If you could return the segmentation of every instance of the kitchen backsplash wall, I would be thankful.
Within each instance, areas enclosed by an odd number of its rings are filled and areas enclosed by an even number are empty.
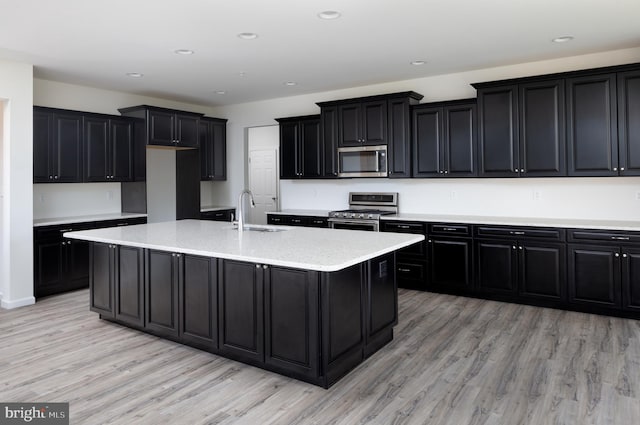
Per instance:
[[[121,212],[121,192],[120,183],[57,183],[53,184],[33,184],[33,219],[100,214],[117,213]]]
[[[601,219],[640,220],[640,177],[616,177],[612,178],[550,178],[490,179],[353,179],[323,181],[281,180],[281,209],[311,209],[334,210],[348,207],[348,191],[399,192],[399,208],[401,213],[534,217]]]

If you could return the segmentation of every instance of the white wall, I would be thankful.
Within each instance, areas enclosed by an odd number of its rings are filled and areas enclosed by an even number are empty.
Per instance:
[[[631,217],[639,218],[635,193],[640,180],[615,178],[591,179],[556,178],[552,179],[506,179],[500,180],[472,179],[440,180],[436,179],[364,181],[360,180],[281,182],[282,208],[332,209],[336,205],[345,206],[349,189],[359,187],[385,191],[397,191],[401,193],[401,210],[415,212],[445,212],[453,214],[478,214],[532,216]],[[640,61],[640,48],[635,48],[552,60],[513,65],[376,85],[214,108],[213,115],[228,118],[227,134],[228,152],[228,181],[214,188],[214,197],[230,204],[244,185],[246,174],[246,161],[245,128],[275,124],[274,118],[320,113],[315,102],[412,90],[424,95],[423,103],[427,102],[475,97],[476,93],[470,83],[490,81],[637,62]],[[540,198],[533,203],[532,192],[540,189]],[[451,199],[451,190],[456,191],[455,200]]]
[[[33,226],[32,167],[32,130],[33,66],[28,64],[0,61],[0,99],[6,99],[3,109],[2,172],[2,193],[4,197],[2,204],[2,246],[0,285],[3,289],[1,307],[10,308],[33,303]]]
[[[68,217],[82,215],[117,213],[121,212],[121,183],[57,183],[53,184],[33,184],[33,219]]]
[[[4,258],[3,249],[5,239],[4,230],[3,210],[4,188],[4,180],[3,171],[4,167],[3,162],[3,144],[4,136],[3,131],[5,100],[0,98],[0,304],[3,296],[5,281],[3,278],[4,272],[4,265],[1,259]]]
[[[147,202],[147,223],[153,223],[167,221],[172,221],[176,219],[176,151],[167,149],[146,149],[147,157],[146,155],[147,164],[154,164],[152,167],[147,166]]]

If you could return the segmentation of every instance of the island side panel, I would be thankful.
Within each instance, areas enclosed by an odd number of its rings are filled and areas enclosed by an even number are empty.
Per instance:
[[[395,273],[395,252],[367,261],[367,284],[366,299],[364,304],[365,318],[365,358],[370,356],[393,339],[393,326],[397,325],[398,312],[397,285]]]

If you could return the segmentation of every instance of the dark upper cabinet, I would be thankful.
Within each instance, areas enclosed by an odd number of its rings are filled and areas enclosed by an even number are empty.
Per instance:
[[[618,111],[619,171],[619,175],[635,176],[640,175],[640,118],[640,77],[640,71],[636,71],[622,72],[617,74],[618,104]]]
[[[324,148],[321,137],[321,121],[319,116],[308,116],[277,119],[280,129],[280,178],[285,179],[308,178],[320,178],[323,174],[322,160],[325,155]]]
[[[85,115],[84,122],[85,163],[84,170],[84,181],[91,182],[120,182],[133,180],[134,122],[125,118]]]
[[[618,143],[616,93],[616,73],[570,78],[566,80],[567,102],[567,134],[568,156],[568,173],[572,176],[609,176],[618,175]]]
[[[215,118],[203,117],[199,123],[199,141],[201,164],[201,180],[226,180],[226,124],[227,120]]]
[[[203,114],[156,107],[144,105],[118,109],[122,115],[145,119],[146,123],[146,144],[153,145],[192,148],[197,148],[199,144],[199,121]]]
[[[57,182],[82,182],[83,172],[83,118],[82,113],[78,112],[38,107],[34,107],[33,130],[33,167],[34,183]]]
[[[338,106],[338,146],[378,145],[387,143],[387,104],[386,100],[371,100],[369,101],[356,101],[349,103],[342,104]]]
[[[566,175],[565,115],[564,80],[545,81],[519,84],[519,170],[521,176],[535,177],[540,176],[561,176]]]
[[[337,177],[338,170],[337,161],[338,133],[338,107],[335,106],[321,108],[321,138],[323,145],[323,150],[324,154],[323,159],[323,176],[328,178]]]
[[[401,98],[397,99],[388,99],[388,176],[394,178],[402,178],[411,177],[411,128],[410,124],[411,116],[410,103],[408,98]]]
[[[425,104],[415,106],[412,111],[413,177],[467,177],[477,175],[476,164],[476,136],[477,132],[476,105],[475,98],[459,101]]]
[[[564,124],[565,120],[564,81],[559,79],[516,84],[493,86],[478,85],[479,143],[479,154],[480,176],[489,177],[505,177],[526,176],[533,177],[566,175],[565,154],[566,149]]]

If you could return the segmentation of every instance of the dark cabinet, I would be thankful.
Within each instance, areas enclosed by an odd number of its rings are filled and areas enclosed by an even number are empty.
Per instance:
[[[224,210],[220,210],[210,211],[201,212],[200,217],[201,220],[221,221],[225,221],[229,222],[234,221],[235,217],[235,209],[228,209]]]
[[[395,272],[398,286],[403,288],[425,290],[427,287],[428,278],[427,255],[427,241],[423,241],[400,250],[396,253]],[[427,235],[426,223],[418,222],[389,221],[385,220],[380,222],[382,232],[409,233]]]
[[[82,113],[70,111],[39,107],[33,107],[33,183],[62,182],[71,183],[82,182],[83,178],[83,124]]]
[[[264,295],[265,363],[275,368],[311,378],[316,378],[319,373],[319,325],[318,321],[319,293],[319,273],[272,266],[264,269]]]
[[[480,176],[489,177],[505,177],[524,176],[533,177],[566,175],[565,156],[566,149],[564,124],[565,120],[564,79],[554,79],[507,85],[474,85],[478,90],[479,144],[479,156]]]
[[[323,171],[322,160],[325,154],[321,136],[320,116],[306,116],[304,117],[298,117],[277,119],[280,129],[280,177],[283,179],[306,178],[318,178],[322,176]]]
[[[202,117],[199,122],[199,141],[201,164],[201,180],[226,180],[226,119]]]
[[[579,304],[613,308],[621,308],[621,295],[620,250],[618,246],[569,244],[569,269],[568,274],[569,302]]]
[[[387,144],[387,100],[367,100],[365,101],[356,101],[339,105],[338,108],[338,146],[375,145]]]
[[[411,118],[410,99],[406,98],[388,99],[388,174],[390,178],[404,178],[411,177]]]
[[[115,313],[114,317],[118,320],[142,328],[144,324],[144,249],[127,246],[114,246],[116,262],[112,273],[114,280]]]
[[[84,118],[84,133],[85,152],[84,182],[120,182],[133,180],[134,122],[125,118],[97,116],[87,114]]]
[[[203,114],[156,107],[144,105],[118,109],[122,115],[144,119],[146,123],[146,145],[152,145],[191,148],[197,148],[199,144],[199,121]]]
[[[115,245],[95,242],[90,244],[90,272],[89,276],[90,296],[90,310],[98,313],[102,316],[109,318],[115,318],[114,270],[115,266]]]
[[[321,138],[323,145],[323,176],[328,178],[337,177],[338,171],[337,157],[338,137],[338,106],[328,106],[321,109]]]
[[[179,318],[180,340],[185,343],[210,350],[216,350],[218,346],[217,323],[218,319],[217,284],[217,260],[213,258],[183,254],[176,257],[182,262],[182,274],[179,280]]]
[[[618,144],[616,94],[616,73],[575,77],[567,80],[567,135],[569,176],[605,176],[618,175]]]
[[[310,227],[329,228],[328,217],[310,216],[286,215],[279,214],[267,214],[267,223],[271,225],[282,225],[299,226]]]
[[[439,223],[430,225],[428,242],[429,264],[428,289],[441,292],[466,294],[471,292],[473,288],[473,246],[471,236],[471,226],[462,224],[453,224]]]
[[[564,243],[564,231],[560,229],[512,228],[490,227],[478,226],[475,233],[481,238],[476,241],[476,278],[478,291],[491,295],[506,295],[522,299],[544,301],[558,305],[566,300],[566,247]]]
[[[622,251],[622,306],[625,311],[640,312],[640,249],[625,247]]]
[[[619,149],[618,153],[619,159],[619,175],[634,176],[640,175],[640,120],[636,117],[640,117],[640,71],[634,71],[622,72],[617,74],[618,104],[618,133]]]
[[[466,99],[466,100],[418,105],[414,107],[412,112],[413,132],[413,177],[465,177],[477,175],[476,164],[476,136],[477,132],[476,115],[476,99]]]
[[[233,358],[247,361],[264,362],[264,270],[263,265],[229,260],[220,261],[218,302],[219,326],[219,348],[221,352]]]
[[[164,251],[146,250],[145,267],[145,328],[159,335],[178,339],[179,334],[179,279],[183,272],[182,254]]]

